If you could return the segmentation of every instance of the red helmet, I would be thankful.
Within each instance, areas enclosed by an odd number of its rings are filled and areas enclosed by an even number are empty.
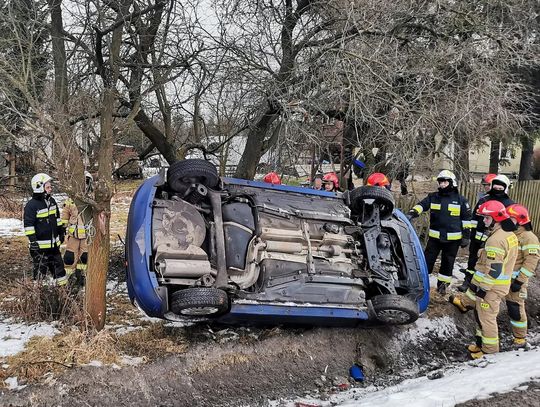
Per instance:
[[[263,181],[267,183],[280,185],[281,184],[281,180],[279,176],[276,172],[269,172],[264,176]]]
[[[373,173],[368,177],[367,181],[367,185],[372,186],[379,186],[383,187],[389,185],[390,185],[390,183],[387,177],[382,173]]]
[[[491,183],[492,181],[497,175],[498,174],[490,173],[488,174],[487,174],[482,177],[481,184],[486,185],[492,184]]]
[[[520,225],[524,225],[530,222],[529,214],[527,208],[522,205],[518,204],[512,204],[506,208],[506,210],[510,217],[516,219],[517,223]]]
[[[495,222],[502,222],[502,221],[510,218],[507,212],[505,207],[500,201],[490,200],[480,205],[477,211],[477,214],[483,216],[488,216],[492,217]]]
[[[335,172],[331,172],[326,174],[323,176],[323,182],[333,182],[335,188],[337,189],[339,186],[339,181],[337,176]]]

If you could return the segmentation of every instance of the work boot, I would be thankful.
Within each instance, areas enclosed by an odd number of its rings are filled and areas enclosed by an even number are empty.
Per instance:
[[[467,350],[471,353],[476,353],[481,352],[481,347],[476,344],[471,344],[467,346]]]
[[[514,338],[513,343],[514,346],[519,347],[524,347],[527,343],[526,339],[524,338]]]
[[[482,358],[484,356],[484,352],[483,352],[480,350],[479,352],[475,352],[470,354],[471,358],[475,360],[478,359]]]
[[[470,283],[472,279],[472,274],[468,273],[469,272],[465,269],[461,269],[459,270],[465,273],[464,282],[459,286],[456,288],[461,292],[466,292],[470,285]]]
[[[469,310],[462,302],[460,298],[453,295],[451,295],[448,299],[448,301],[456,307],[461,313],[465,313],[469,311]]]
[[[449,284],[444,282],[438,281],[437,284],[437,292],[442,295],[446,295],[446,290]]]

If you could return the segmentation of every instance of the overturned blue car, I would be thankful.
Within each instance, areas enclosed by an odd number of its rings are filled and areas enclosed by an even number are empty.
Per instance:
[[[291,323],[348,326],[376,324],[405,324],[413,322],[428,307],[429,283],[424,257],[415,231],[402,213],[395,209],[392,194],[384,188],[363,186],[342,194],[238,179],[220,178],[214,165],[200,158],[175,162],[168,170],[145,181],[135,193],[129,212],[126,247],[127,281],[130,299],[149,316],[182,321],[216,320],[223,323]]]

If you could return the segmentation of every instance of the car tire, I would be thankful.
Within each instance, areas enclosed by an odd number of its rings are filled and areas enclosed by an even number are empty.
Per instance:
[[[226,313],[229,309],[229,301],[227,293],[219,288],[189,288],[176,291],[171,295],[171,311],[176,314],[188,317],[217,316]]]
[[[168,169],[167,180],[170,188],[175,192],[181,192],[185,191],[187,185],[191,183],[192,179],[196,179],[197,182],[209,188],[215,188],[219,182],[219,176],[216,167],[211,163],[202,159],[188,159],[173,163]]]
[[[419,316],[418,304],[409,298],[402,296],[389,294],[387,295],[379,295],[371,299],[371,303],[377,319],[381,322],[388,325],[402,325],[411,323],[417,320]]]
[[[370,199],[374,200],[374,204],[378,205],[380,217],[382,219],[386,219],[391,216],[395,206],[395,201],[391,192],[385,188],[372,186],[360,186],[350,192],[350,201],[351,203],[350,207],[353,215],[360,215],[363,207],[363,201]]]

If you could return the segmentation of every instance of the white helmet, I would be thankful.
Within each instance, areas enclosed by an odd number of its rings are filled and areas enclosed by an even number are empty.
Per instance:
[[[496,184],[504,186],[504,192],[507,194],[510,187],[511,183],[509,179],[506,175],[500,174],[497,175],[497,176],[492,179],[491,184],[491,189],[495,183]]]
[[[52,180],[52,179],[48,174],[42,173],[37,173],[31,180],[31,186],[34,193],[43,193],[45,192],[44,187],[45,183],[46,183]]]
[[[437,181],[444,180],[452,181],[451,182],[453,187],[457,187],[457,179],[454,173],[449,170],[443,170],[438,174],[437,179]]]

